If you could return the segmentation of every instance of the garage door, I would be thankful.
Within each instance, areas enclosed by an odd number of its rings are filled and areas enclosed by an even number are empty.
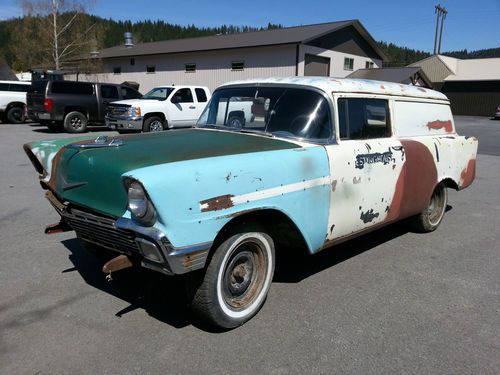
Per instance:
[[[315,55],[305,54],[305,65],[304,76],[329,76],[330,59],[328,58]]]

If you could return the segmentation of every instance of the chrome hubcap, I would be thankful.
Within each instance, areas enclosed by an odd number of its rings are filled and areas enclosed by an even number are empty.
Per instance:
[[[154,121],[150,123],[149,130],[153,132],[154,131],[162,131],[163,129],[163,124],[159,121]]]
[[[80,117],[74,116],[76,117],[72,117],[70,121],[71,125],[74,129],[80,129],[82,126],[82,119]]]

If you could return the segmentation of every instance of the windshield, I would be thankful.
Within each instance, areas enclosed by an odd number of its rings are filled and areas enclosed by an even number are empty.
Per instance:
[[[143,99],[164,100],[168,98],[168,97],[174,89],[173,87],[162,87],[158,88],[154,88],[144,95],[142,98]]]
[[[332,129],[328,102],[322,95],[315,91],[295,88],[259,87],[239,87],[237,88],[224,88],[216,91],[198,122],[197,127],[214,127],[243,132],[254,132],[281,137],[299,138],[309,140],[326,140],[330,138]]]

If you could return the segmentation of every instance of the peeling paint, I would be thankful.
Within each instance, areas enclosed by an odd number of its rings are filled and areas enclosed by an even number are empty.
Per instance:
[[[426,125],[426,127],[430,130],[436,130],[443,129],[448,133],[454,132],[453,131],[453,126],[451,120],[444,121],[438,120],[430,122],[429,121]]]
[[[365,224],[371,222],[380,215],[378,214],[380,213],[376,212],[374,214],[374,210],[372,209],[369,210],[361,213],[360,218]]]
[[[232,201],[233,195],[224,195],[200,201],[201,208],[201,212],[216,211],[229,208],[233,206],[234,205]]]

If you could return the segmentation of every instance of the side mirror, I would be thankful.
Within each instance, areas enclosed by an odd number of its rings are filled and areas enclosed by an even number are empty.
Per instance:
[[[181,98],[178,96],[174,95],[173,97],[172,95],[171,102],[171,103],[176,104],[181,102]]]

